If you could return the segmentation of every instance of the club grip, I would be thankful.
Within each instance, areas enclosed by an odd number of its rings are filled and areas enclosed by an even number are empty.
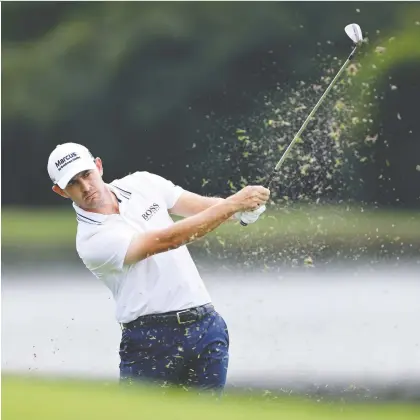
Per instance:
[[[269,176],[266,180],[263,185],[265,188],[269,188],[272,181],[273,181],[274,177],[276,174],[276,170],[274,170]],[[240,225],[245,227],[249,225],[241,220],[240,223]]]
[[[268,178],[264,183],[263,186],[268,189],[269,189],[270,186],[276,174],[276,171],[273,171]]]

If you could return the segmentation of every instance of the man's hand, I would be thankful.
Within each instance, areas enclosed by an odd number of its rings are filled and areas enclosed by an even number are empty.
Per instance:
[[[226,199],[234,202],[235,204],[240,206],[239,212],[235,213],[235,217],[239,219],[244,226],[250,223],[255,223],[259,217],[266,209],[265,205],[269,199],[270,193],[269,189],[262,186],[248,186]]]
[[[241,212],[236,213],[235,216],[236,219],[243,222],[247,224],[251,224],[256,222],[262,213],[266,210],[266,206],[264,205],[253,211]]]
[[[238,207],[238,211],[243,212],[252,212],[259,209],[261,206],[265,205],[268,200],[270,195],[270,191],[262,186],[246,186],[238,192],[232,195],[225,200],[232,203]]]

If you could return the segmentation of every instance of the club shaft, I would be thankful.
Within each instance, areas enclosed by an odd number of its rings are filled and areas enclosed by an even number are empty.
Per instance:
[[[318,101],[304,122],[283,154],[275,167],[273,172],[269,176],[264,185],[268,188],[277,172],[281,167],[291,150],[294,145],[300,137],[300,136],[319,107],[322,103],[327,95],[349,63],[353,57],[358,47],[357,44],[346,61],[340,69],[323,94]]]
[[[274,169],[268,177],[264,183],[264,187],[269,188],[271,183],[287,157],[295,143],[296,143],[302,133],[317,110],[324,100],[327,95],[343,72],[347,66],[354,56],[360,44],[357,44],[351,53],[346,61],[342,66],[314,107],[306,119],[281,157]],[[247,226],[246,223],[241,221],[241,226]]]

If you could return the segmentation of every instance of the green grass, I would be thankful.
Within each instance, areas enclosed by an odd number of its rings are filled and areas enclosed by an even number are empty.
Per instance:
[[[38,245],[74,245],[77,223],[74,211],[71,209],[60,210],[54,209],[38,209],[16,208],[2,208],[2,246],[27,244]]]
[[[302,206],[298,207],[289,207],[281,209],[267,211],[258,222],[245,228],[241,228],[237,223],[225,223],[207,237],[210,242],[225,244],[230,243],[234,246],[255,241],[272,241],[277,243],[290,242],[297,242],[310,239],[311,241],[322,240],[333,241],[338,240],[349,240],[369,243],[377,241],[393,241],[405,243],[420,241],[420,218],[418,212],[375,210],[358,207],[349,208],[336,206]],[[74,246],[76,229],[76,219],[72,209],[57,210],[53,209],[36,209],[2,208],[2,246],[10,245],[61,246]]]
[[[92,382],[28,379],[5,376],[2,380],[2,420],[91,420],[95,419],[108,420],[160,419],[179,420],[191,419],[210,420],[230,420],[234,419],[253,420],[285,419],[290,420],[333,420],[337,419],[354,420],[420,419],[420,406],[405,404],[353,404],[337,402],[333,403],[318,402],[287,397],[269,398],[258,395],[229,394],[219,402],[206,397],[198,397],[186,392],[165,391],[140,388],[122,390],[117,384],[107,385]]]

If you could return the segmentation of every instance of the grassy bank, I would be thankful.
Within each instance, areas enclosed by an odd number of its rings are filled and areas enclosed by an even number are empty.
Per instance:
[[[293,242],[298,243],[307,241],[346,242],[364,244],[375,242],[416,243],[420,242],[420,215],[415,212],[366,209],[361,207],[317,206],[306,206],[302,207],[290,207],[267,211],[256,224],[243,228],[236,223],[226,223],[213,232],[205,239],[196,243],[201,245],[214,243],[224,246],[245,246],[249,244],[257,244],[262,241],[280,244]],[[44,209],[2,208],[2,245],[6,247],[10,245],[47,246],[74,246],[76,222],[72,209],[59,210],[53,209]]]
[[[163,419],[180,420],[196,418],[203,420],[230,420],[234,419],[253,420],[283,419],[292,420],[333,420],[337,419],[356,420],[420,419],[420,406],[397,404],[348,404],[340,402],[328,403],[285,397],[254,395],[229,394],[219,402],[203,397],[194,397],[191,393],[170,391],[154,390],[138,388],[123,392],[117,385],[106,385],[93,382],[85,382],[14,378],[6,376],[2,380],[2,418],[6,420],[20,420],[24,419],[39,420],[89,420],[93,419],[112,420],[122,418],[126,420],[135,419]]]

